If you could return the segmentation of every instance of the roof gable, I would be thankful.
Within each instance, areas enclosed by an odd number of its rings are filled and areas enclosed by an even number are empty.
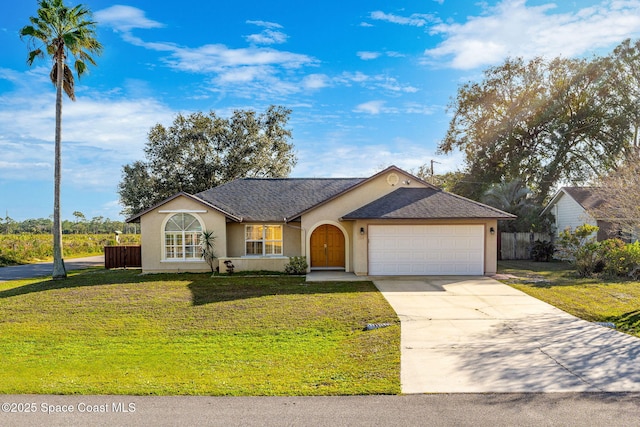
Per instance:
[[[142,211],[135,215],[125,220],[126,223],[136,222],[144,215],[170,202],[175,199],[181,197],[185,197],[195,201],[203,205],[213,209],[224,215],[229,218],[237,221],[241,218],[236,217],[232,214],[216,205],[209,202],[198,197],[185,192],[180,192],[162,201],[147,209]]]
[[[578,203],[584,210],[588,211],[599,207],[606,201],[597,194],[595,187],[574,187],[561,187],[541,213],[541,216],[545,214],[565,195],[570,197]]]
[[[595,190],[597,189],[593,187],[563,187],[564,191],[569,195],[577,202],[586,210],[588,210],[596,208],[603,204],[606,201],[600,197]]]
[[[489,206],[434,188],[398,188],[398,189],[346,215],[342,219],[433,219],[456,218],[479,218],[514,219],[515,215],[510,214]]]

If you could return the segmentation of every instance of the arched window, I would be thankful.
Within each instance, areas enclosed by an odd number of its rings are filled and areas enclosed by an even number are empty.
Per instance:
[[[165,259],[170,260],[197,260],[201,259],[201,252],[200,237],[202,233],[202,226],[196,217],[187,213],[177,213],[170,218],[166,223],[164,231],[165,253]]]

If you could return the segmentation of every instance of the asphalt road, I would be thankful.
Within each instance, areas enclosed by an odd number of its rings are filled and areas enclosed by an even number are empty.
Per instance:
[[[51,276],[53,269],[53,262],[45,262],[43,263],[29,264],[17,266],[0,267],[0,282],[4,281]],[[90,257],[65,260],[65,267],[67,271],[76,270],[97,266],[104,266],[104,255]]]
[[[640,426],[640,394],[586,393],[546,393],[506,394],[442,394],[391,396],[303,397],[207,397],[91,396],[9,395],[1,396],[0,426],[110,426],[115,425],[160,426],[195,425],[202,426],[471,426],[608,426]]]

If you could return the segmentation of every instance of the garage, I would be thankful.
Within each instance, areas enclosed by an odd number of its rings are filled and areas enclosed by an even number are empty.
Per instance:
[[[368,230],[368,265],[369,275],[484,275],[484,225],[369,225]]]

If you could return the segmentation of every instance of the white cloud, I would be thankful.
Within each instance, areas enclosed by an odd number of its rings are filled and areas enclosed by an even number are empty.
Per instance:
[[[288,37],[285,33],[278,31],[269,30],[265,30],[260,33],[250,35],[245,37],[248,42],[255,44],[265,45],[276,44],[281,44],[286,42]]]
[[[438,110],[436,107],[424,105],[413,102],[404,103],[400,105],[392,107],[387,106],[387,101],[379,100],[374,100],[368,102],[362,103],[356,106],[352,111],[359,113],[364,113],[372,115],[387,114],[402,114],[406,115],[410,114],[429,115],[433,114]]]
[[[105,188],[114,189],[120,180],[121,166],[143,158],[143,149],[150,128],[157,123],[169,124],[176,113],[152,98],[115,99],[103,94],[89,93],[84,86],[76,86],[77,102],[63,99],[62,138],[63,172],[65,185],[99,191]],[[0,104],[4,107],[0,112],[0,127],[3,131],[0,137],[0,150],[3,154],[0,170],[0,179],[29,180],[51,180],[53,166],[53,146],[55,122],[55,94],[49,82],[30,79],[31,86],[18,86],[15,91],[6,93],[0,99]]]
[[[429,31],[434,35],[441,35],[446,39],[435,48],[426,50],[424,55],[435,60],[450,58],[449,66],[459,69],[470,69],[494,64],[501,61],[508,56],[521,56],[526,59],[538,56],[576,56],[620,42],[625,38],[640,35],[640,1],[636,0],[619,1],[615,0],[604,1],[599,5],[583,8],[571,13],[553,13],[556,6],[551,3],[538,6],[526,6],[526,0],[504,0],[493,7],[485,6],[484,13],[480,16],[468,18],[465,23],[442,23],[434,25]]]
[[[380,114],[383,110],[386,101],[378,100],[374,100],[376,101],[371,101],[360,104],[355,107],[354,112],[361,112],[376,115]]]
[[[381,53],[377,52],[365,51],[359,51],[361,52],[357,52],[357,55],[360,59],[365,60],[369,60],[376,59],[381,56]]]
[[[361,72],[349,73],[351,72],[345,72],[332,79],[336,84],[350,86],[355,83],[360,85],[372,91],[385,91],[389,94],[406,93],[414,93],[419,91],[419,89],[412,86],[399,83],[395,78],[380,74],[376,75],[368,75]]]
[[[170,57],[165,61],[172,67],[183,71],[200,72],[220,72],[230,67],[263,66],[276,65],[288,69],[293,69],[316,63],[315,59],[306,55],[266,48],[250,47],[246,48],[232,49],[220,44],[211,44],[195,48],[175,48]]]
[[[283,28],[282,25],[281,25],[277,23],[259,20],[247,20],[246,22],[247,24],[251,24],[270,29],[277,28]]]
[[[407,17],[397,15],[380,11],[375,11],[370,13],[370,18],[374,20],[379,20],[401,25],[406,25],[410,26],[421,27],[426,26],[429,22],[434,22],[435,19],[432,15],[415,13]]]
[[[330,86],[330,80],[328,76],[324,74],[312,74],[305,77],[302,82],[303,86],[308,89],[318,89]]]
[[[401,93],[414,93],[418,92],[418,88],[408,85],[402,85],[398,83],[396,79],[391,78],[387,78],[382,82],[380,82],[378,86],[383,89],[390,92]]]
[[[344,132],[337,131],[322,136],[322,141],[317,143],[321,145],[323,149],[313,150],[304,147],[312,147],[316,144],[310,141],[305,142],[299,152],[299,161],[294,172],[294,176],[305,177],[367,177],[393,164],[405,170],[416,172],[420,166],[427,164],[433,159],[438,161],[434,169],[437,174],[455,171],[462,162],[463,156],[457,153],[444,157],[436,155],[433,148],[429,148],[420,142],[398,137],[394,138],[387,144],[373,144],[362,141],[358,144],[349,144],[344,142],[350,140]],[[329,163],[332,168],[325,168]]]
[[[318,62],[315,58],[305,55],[257,45],[284,43],[288,35],[276,30],[282,28],[281,24],[265,21],[246,21],[247,23],[265,28],[261,33],[250,35],[244,38],[254,45],[244,48],[230,48],[222,44],[208,44],[197,47],[188,47],[169,42],[150,42],[131,34],[133,28],[156,28],[164,25],[146,18],[143,10],[127,6],[114,6],[96,13],[98,17],[121,33],[124,40],[136,46],[151,50],[169,54],[159,61],[172,69],[188,72],[213,75],[211,80],[216,87],[208,89],[213,92],[222,92],[233,91],[239,96],[250,96],[258,93],[262,96],[293,93],[301,90],[294,81],[301,78],[294,72],[308,66],[315,66]]]
[[[266,28],[261,33],[245,36],[245,39],[252,44],[264,45],[279,44],[285,43],[289,37],[286,34],[280,31],[274,30],[283,28],[282,25],[276,23],[264,21],[246,21],[246,23],[255,25]]]
[[[123,5],[116,5],[97,11],[93,14],[96,21],[101,25],[109,26],[120,32],[127,33],[136,28],[145,29],[165,27],[164,25],[158,22],[145,17],[145,12],[137,8]]]

